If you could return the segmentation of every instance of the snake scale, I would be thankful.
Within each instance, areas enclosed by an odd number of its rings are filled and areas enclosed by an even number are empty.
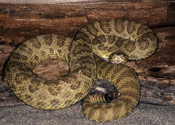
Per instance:
[[[123,117],[132,112],[138,103],[140,95],[140,89],[139,80],[134,70],[126,65],[122,64],[128,60],[136,60],[145,58],[153,54],[157,46],[157,39],[153,31],[147,26],[133,21],[113,19],[114,20],[102,20],[89,24],[81,29],[77,34],[73,40],[70,38],[53,34],[41,35],[24,42],[15,49],[9,58],[4,71],[4,81],[8,83],[16,96],[21,100],[27,104],[38,109],[52,110],[65,108],[85,98],[82,104],[83,112],[88,119],[98,122],[102,122]],[[62,60],[68,63],[70,68],[69,75],[60,80],[49,80],[41,78],[34,73],[33,70],[36,66],[45,60],[50,58]],[[87,96],[93,85],[94,79],[106,79],[116,86],[120,94],[117,100],[106,103],[100,103],[100,101],[105,101],[106,100],[103,95],[99,94]]]

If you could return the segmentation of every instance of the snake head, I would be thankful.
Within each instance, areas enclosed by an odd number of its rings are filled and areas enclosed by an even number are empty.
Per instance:
[[[120,64],[121,62],[123,64],[127,62],[127,56],[123,53],[112,53],[109,58],[109,61],[112,63]]]

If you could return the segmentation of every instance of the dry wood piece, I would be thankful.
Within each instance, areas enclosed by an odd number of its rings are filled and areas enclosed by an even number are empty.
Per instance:
[[[37,75],[43,78],[57,80],[62,78],[67,75],[68,75],[69,71],[69,67],[67,63],[63,61],[49,59],[45,61],[40,64],[41,65],[36,66],[34,70],[32,71],[37,74],[39,74]]]
[[[146,103],[162,105],[175,105],[175,86],[171,86],[163,84],[157,83],[159,82],[142,81],[141,84],[141,97],[140,101]]]

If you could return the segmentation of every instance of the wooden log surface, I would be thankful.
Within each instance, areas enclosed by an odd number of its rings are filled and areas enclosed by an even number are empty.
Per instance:
[[[155,32],[158,38],[159,45],[155,54],[148,58],[141,60],[132,62],[128,62],[127,65],[131,66],[135,69],[138,74],[141,81],[148,83],[156,82],[157,83],[167,85],[171,87],[175,85],[175,31],[175,1],[166,1],[162,0],[158,2],[154,0],[147,2],[138,1],[132,2],[111,1],[99,0],[101,1],[90,0],[92,1],[80,2],[53,4],[46,5],[44,4],[39,5],[29,4],[0,4],[0,79],[2,78],[3,72],[2,72],[4,64],[12,51],[22,42],[33,37],[38,35],[51,33],[63,35],[68,36],[73,38],[79,29],[89,23],[93,22],[97,20],[118,18],[119,19],[127,19],[132,20],[146,24],[150,26]],[[58,78],[61,74],[65,74],[63,70],[59,71],[59,67],[66,67],[64,63],[57,62],[49,63],[46,61],[44,65],[40,65],[33,71],[46,78]],[[145,89],[145,91],[150,92],[150,89]],[[171,95],[172,98],[171,103],[175,95]],[[43,67],[47,65],[47,69]]]

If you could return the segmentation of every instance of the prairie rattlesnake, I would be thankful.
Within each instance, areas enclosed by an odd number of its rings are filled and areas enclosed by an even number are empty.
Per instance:
[[[95,120],[97,123],[122,117],[132,112],[132,111],[136,106],[139,100],[139,90],[140,88],[139,81],[135,72],[130,68],[122,64],[113,64],[127,61],[128,60],[136,60],[148,57],[150,55],[154,52],[157,46],[157,40],[152,30],[143,24],[125,20],[103,20],[101,21],[97,21],[81,29],[76,36],[72,44],[71,38],[66,38],[62,36],[52,35],[42,35],[31,39],[21,44],[11,55],[7,63],[5,70],[4,81],[8,83],[16,96],[27,104],[39,109],[50,110],[65,108],[79,101],[87,95],[91,88],[95,79],[107,79],[111,82],[118,88],[120,95],[117,101],[101,104],[95,103],[94,96],[88,96],[83,103],[83,111],[86,117],[91,120]],[[64,60],[70,65],[70,74],[62,80],[55,81],[42,79],[32,72],[36,65],[49,58]]]

